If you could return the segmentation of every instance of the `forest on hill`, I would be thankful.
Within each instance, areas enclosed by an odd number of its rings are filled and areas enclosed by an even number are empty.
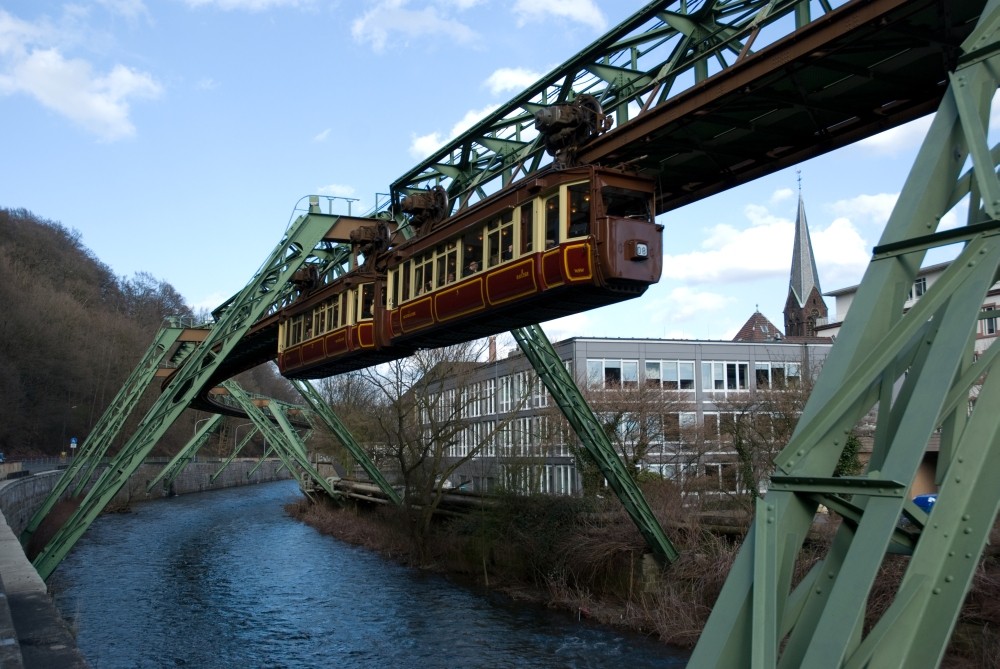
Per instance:
[[[83,442],[154,339],[166,317],[185,316],[193,322],[204,322],[208,314],[195,314],[170,284],[142,271],[131,277],[119,277],[84,245],[79,232],[25,210],[0,208],[0,303],[4,312],[0,325],[0,404],[4,407],[0,430],[0,450],[8,459],[56,455],[67,451],[71,437]],[[289,386],[266,365],[240,378],[248,390],[276,396],[287,396]],[[161,440],[154,453],[173,453],[190,438],[196,419],[205,416],[189,410]],[[121,444],[154,400],[159,386],[148,389],[133,416],[118,436]]]

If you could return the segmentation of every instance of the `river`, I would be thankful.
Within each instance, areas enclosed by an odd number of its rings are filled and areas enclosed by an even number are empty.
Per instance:
[[[100,516],[49,580],[59,608],[76,631],[79,648],[94,669],[150,669],[188,667],[197,669],[358,668],[506,667],[641,668],[685,666],[687,654],[646,638],[575,620],[571,615],[530,605],[454,583],[442,576],[400,566],[367,551],[320,534],[284,514],[283,505],[299,496],[296,482],[289,481],[182,496],[135,506],[132,513]]]

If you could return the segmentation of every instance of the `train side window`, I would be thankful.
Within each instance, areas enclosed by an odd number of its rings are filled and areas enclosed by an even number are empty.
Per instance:
[[[437,262],[437,287],[441,287],[454,282],[456,278],[457,260],[458,255],[457,242],[453,241],[444,245],[438,249]]]
[[[477,272],[482,268],[483,264],[482,256],[483,246],[481,230],[475,229],[466,232],[463,237],[463,259],[462,257],[463,269],[462,276],[469,276]]]
[[[544,206],[545,210],[545,249],[552,248],[558,244],[559,240],[559,200],[558,195],[554,195],[545,200]]]
[[[360,300],[359,308],[361,316],[359,320],[372,318],[372,313],[374,298],[374,289],[373,284],[364,284],[359,292]]]
[[[519,229],[520,235],[520,254],[527,254],[531,252],[533,248],[534,232],[533,209],[533,203],[530,202],[520,207],[520,225]]]
[[[500,241],[501,255],[501,261],[512,260],[514,249],[513,242],[513,210],[508,210],[501,216],[501,237]]]
[[[415,260],[414,287],[414,295],[419,295],[433,290],[433,254],[430,253]]]
[[[337,295],[332,301],[331,306],[331,311],[329,317],[329,324],[331,330],[338,328],[341,324],[340,320],[341,308],[340,310],[341,295]]]
[[[313,319],[314,325],[314,332],[317,336],[325,333],[327,328],[326,325],[326,302],[316,307]]]
[[[625,217],[643,220],[652,220],[651,211],[651,194],[639,192],[617,187],[604,187],[600,193],[603,201],[604,215],[615,217]]]
[[[487,224],[487,267],[493,267],[500,263],[500,222],[499,218],[495,218]]]
[[[568,221],[568,237],[577,237],[589,234],[590,230],[590,188],[589,183],[572,185],[568,187],[569,202]]]
[[[406,300],[410,298],[411,294],[410,290],[411,286],[411,263],[409,260],[404,263],[400,274],[402,286],[401,289],[402,300]],[[397,307],[400,305],[397,301]]]

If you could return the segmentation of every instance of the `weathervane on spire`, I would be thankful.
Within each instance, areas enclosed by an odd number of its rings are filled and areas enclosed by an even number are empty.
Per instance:
[[[802,183],[801,170],[796,170],[799,194],[801,195],[802,185]]]

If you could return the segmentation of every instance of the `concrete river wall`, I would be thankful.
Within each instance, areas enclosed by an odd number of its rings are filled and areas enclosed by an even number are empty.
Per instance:
[[[0,667],[7,669],[87,668],[87,664],[76,649],[72,633],[55,608],[44,583],[25,555],[18,538],[37,509],[55,486],[62,474],[60,470],[32,473],[30,465],[4,464],[0,475],[13,475],[17,477],[0,482],[0,614]],[[234,460],[213,482],[212,477],[220,466],[219,462],[191,462],[169,487],[158,483],[147,494],[146,487],[162,470],[164,463],[143,464],[130,478],[107,508],[122,510],[132,504],[172,495],[206,491],[292,478],[276,459],[266,461],[250,475],[258,460]]]

